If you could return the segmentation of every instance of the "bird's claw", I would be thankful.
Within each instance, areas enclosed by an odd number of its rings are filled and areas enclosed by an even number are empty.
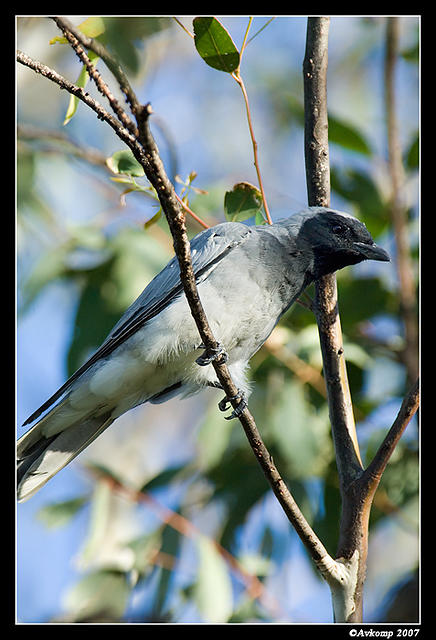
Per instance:
[[[216,348],[212,349],[206,349],[204,344],[199,345],[199,348],[205,348],[204,353],[196,359],[196,363],[201,366],[206,366],[220,357],[223,364],[228,360],[228,355],[222,345],[218,343]]]
[[[242,391],[238,391],[236,395],[231,397],[225,396],[218,404],[219,409],[222,411],[226,411],[230,402],[240,398],[240,402],[230,415],[225,417],[226,420],[230,420],[239,417],[247,406],[247,401],[245,395]]]

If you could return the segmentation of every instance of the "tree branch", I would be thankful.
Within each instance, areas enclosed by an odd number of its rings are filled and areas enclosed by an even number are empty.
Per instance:
[[[332,274],[318,280],[315,285],[315,313],[318,326],[323,362],[324,375],[327,389],[328,401],[339,474],[341,483],[346,484],[362,470],[362,466],[356,433],[347,375],[338,307],[336,277]],[[303,64],[304,86],[306,175],[309,205],[329,207],[330,203],[330,177],[328,139],[327,84],[328,42],[329,19],[324,17],[308,19],[306,50]]]
[[[131,108],[133,114],[135,114],[136,110],[140,105],[134,92],[122,68],[117,61],[109,52],[104,45],[94,38],[89,37],[84,34],[66,18],[55,17],[55,21],[59,21],[58,26],[62,29],[67,29],[86,49],[90,49],[100,57],[115,77],[121,90],[125,96],[127,101]]]
[[[341,542],[355,541],[355,537],[349,534],[362,530],[358,519],[349,517],[356,515],[352,508],[356,506],[355,500],[347,500],[349,486],[363,471],[358,445],[348,383],[338,308],[336,278],[332,273],[315,282],[315,313],[318,326],[331,423],[342,498],[341,533],[337,557],[327,569],[326,578],[331,589],[335,622],[348,621],[355,615],[361,616],[361,600],[357,596],[363,583],[367,550],[364,538],[361,545],[356,544],[346,547]],[[308,19],[305,57],[303,63],[305,126],[305,154],[308,201],[310,206],[330,206],[330,178],[328,140],[327,82],[329,17],[314,17]],[[347,571],[339,581],[330,579],[338,569]]]
[[[37,126],[21,124],[17,126],[17,137],[18,141],[36,140],[41,141],[46,145],[43,149],[51,152],[55,151],[64,153],[68,153],[84,160],[93,165],[99,166],[107,170],[108,168],[106,163],[107,157],[100,151],[94,148],[81,146],[65,134],[56,130],[48,129],[44,129]]]
[[[289,490],[282,479],[262,439],[254,419],[248,408],[245,408],[239,418],[254,453],[272,489],[288,518],[293,525],[309,552],[312,558],[316,563],[325,562],[329,557],[326,550],[305,519]],[[204,345],[210,350],[218,346],[210,328],[198,294],[191,261],[189,240],[186,233],[184,216],[173,211],[171,202],[161,201],[162,206],[166,214],[174,241],[174,246],[179,262],[181,274],[181,279],[190,308]],[[158,154],[155,144],[148,127],[148,118],[150,114],[150,108],[145,107],[143,121],[139,127],[142,143],[146,148],[148,159],[156,174],[153,179],[157,179],[163,183],[167,180],[164,169]],[[226,365],[219,359],[212,362],[218,379],[224,391],[229,398],[237,395],[238,390],[233,381]],[[239,400],[230,402],[235,409],[238,405]]]
[[[368,468],[364,471],[360,456],[347,377],[338,308],[336,280],[334,274],[320,279],[316,284],[315,312],[318,325],[331,422],[339,477],[342,507],[337,559],[330,568],[327,579],[331,588],[335,622],[362,622],[363,585],[365,578],[368,543],[368,527],[370,510],[373,497],[389,458],[403,432],[418,406],[418,388],[417,383],[405,399],[397,418]],[[327,95],[326,89],[328,28],[329,19],[324,17],[308,18],[306,53],[303,66],[305,94],[305,147],[307,183],[309,204],[313,206],[329,206],[330,198],[328,148]],[[345,566],[346,570],[342,581],[333,582],[329,579],[338,565]]]
[[[102,78],[99,72],[91,61],[81,45],[78,39],[71,30],[73,27],[69,21],[60,17],[54,17],[53,19],[57,25],[62,31],[64,35],[76,53],[82,63],[86,66],[88,74],[92,78],[101,94],[107,98],[115,114],[123,125],[135,136],[137,136],[137,129],[135,125],[125,112]]]
[[[157,501],[149,492],[131,487],[106,472],[103,468],[91,466],[87,468],[94,477],[107,483],[112,491],[137,504],[144,504],[155,512],[161,521],[185,537],[194,539],[205,535],[193,523],[184,516]],[[210,541],[230,567],[239,577],[251,598],[257,599],[277,614],[279,609],[277,601],[270,595],[262,582],[253,574],[247,571],[235,557],[217,541],[211,539]]]
[[[254,135],[254,131],[251,119],[251,115],[247,92],[242,77],[241,77],[239,68],[234,73],[233,71],[232,76],[240,87],[243,95],[246,111],[249,130],[252,143],[255,168],[259,186],[261,192],[264,209],[268,224],[273,224],[266,198],[259,164],[258,153],[258,144]]]
[[[99,119],[108,123],[118,136],[132,151],[139,162],[143,165],[148,163],[143,150],[134,136],[124,127],[110,114],[105,110],[99,102],[94,99],[83,89],[71,83],[55,71],[42,63],[34,60],[24,53],[17,49],[17,61],[26,66],[50,80],[82,101],[96,113]]]
[[[420,397],[419,382],[418,378],[403,400],[400,410],[394,422],[375,455],[373,459],[365,471],[363,476],[367,481],[372,480],[370,489],[375,491],[389,460],[405,429],[416,412],[419,406]]]
[[[323,17],[308,18],[306,38],[306,47],[303,65],[304,93],[304,144],[307,188],[309,205],[329,207],[330,201],[330,176],[328,138],[327,94],[328,37],[329,31],[329,18]]]
[[[106,61],[110,60],[110,66],[127,96],[138,125],[138,140],[123,127],[83,90],[70,83],[48,67],[32,60],[22,52],[18,52],[17,60],[43,75],[82,100],[96,112],[99,118],[108,122],[117,134],[132,150],[138,161],[143,167],[146,176],[155,189],[168,222],[173,239],[174,248],[180,267],[180,277],[193,318],[196,323],[201,339],[207,350],[212,351],[218,347],[209,325],[199,297],[192,265],[189,240],[186,232],[185,217],[172,184],[167,176],[155,142],[149,128],[149,119],[152,112],[151,105],[141,106],[126,79],[122,70],[99,43],[82,35],[77,29],[69,26],[63,20],[62,27],[70,30],[82,45],[91,49]],[[260,435],[253,417],[247,407],[238,416],[254,453],[273,491],[287,516],[305,545],[314,561],[321,570],[332,578],[332,573],[327,569],[334,562],[305,519],[279,473]],[[222,358],[218,358],[212,362],[218,379],[233,408],[237,408],[240,401],[237,397],[238,391]]]

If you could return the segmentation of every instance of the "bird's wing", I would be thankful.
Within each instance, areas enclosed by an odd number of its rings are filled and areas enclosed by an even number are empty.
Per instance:
[[[22,424],[30,424],[63,395],[70,386],[76,380],[96,362],[101,358],[108,355],[147,322],[158,314],[164,309],[182,292],[183,288],[180,279],[180,271],[178,261],[175,256],[166,266],[148,285],[136,300],[126,311],[99,348],[49,399]],[[235,247],[244,242],[251,233],[250,228],[240,223],[222,223],[206,230],[197,235],[191,242],[191,252],[193,268],[197,284],[206,278],[221,260]]]

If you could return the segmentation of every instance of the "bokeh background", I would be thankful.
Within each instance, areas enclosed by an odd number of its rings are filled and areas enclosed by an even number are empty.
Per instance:
[[[81,621],[181,622],[332,622],[329,588],[318,577],[299,540],[270,491],[237,421],[226,422],[216,406],[222,394],[210,389],[197,397],[137,408],[118,420],[109,430],[29,501],[17,506],[17,621],[22,622]],[[81,103],[69,123],[63,125],[70,97],[49,81],[18,64],[17,69],[17,435],[23,434],[22,422],[92,353],[124,310],[173,254],[170,236],[156,200],[142,192],[123,193],[127,185],[115,181],[104,160],[124,147],[110,128]],[[385,56],[387,17],[332,17],[329,40],[328,98],[333,207],[351,212],[365,222],[378,243],[391,252],[392,263],[364,263],[338,273],[339,300],[349,378],[363,460],[368,462],[393,421],[417,366],[406,363],[407,342],[398,276],[397,243],[391,216],[392,189],[387,144]],[[107,45],[119,56],[141,101],[153,104],[152,128],[169,175],[174,178],[180,194],[191,171],[197,174],[188,192],[190,205],[208,224],[224,221],[223,196],[238,181],[257,183],[241,91],[230,75],[208,67],[199,56],[189,35],[169,16],[106,19]],[[312,313],[296,304],[252,361],[253,392],[249,403],[266,443],[304,513],[332,555],[336,548],[340,506],[316,326]],[[249,97],[263,181],[274,221],[306,206],[302,108],[303,102],[302,70],[307,17],[276,17],[247,45],[240,68]],[[372,508],[364,621],[418,621],[419,503],[418,426],[413,419],[385,472]],[[396,114],[403,161],[402,204],[409,252],[407,266],[416,287],[419,274],[419,17],[399,17],[399,43],[394,76]],[[60,32],[48,17],[17,17],[17,47],[75,82],[82,68],[74,53],[66,44],[49,44]],[[248,22],[248,16],[219,18],[240,48]],[[249,33],[252,37],[270,18],[256,16]],[[115,82],[100,62],[99,69],[118,96]],[[192,17],[178,18],[192,33]],[[192,220],[188,229],[192,236],[202,229]],[[71,16],[73,24],[80,25],[87,16]],[[86,89],[101,102],[90,82]]]

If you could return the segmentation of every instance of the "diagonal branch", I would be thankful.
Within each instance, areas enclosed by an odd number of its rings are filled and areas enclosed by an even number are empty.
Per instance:
[[[54,70],[40,62],[34,60],[29,56],[17,49],[17,61],[55,83],[62,89],[64,89],[82,101],[97,114],[97,118],[108,123],[115,132],[118,137],[131,149],[135,156],[141,164],[148,164],[143,150],[135,137],[115,118],[105,110],[99,102],[91,97],[84,89],[73,84],[66,79]]]
[[[150,493],[143,489],[138,490],[122,482],[114,476],[109,474],[102,468],[90,466],[88,470],[95,478],[107,483],[112,491],[135,503],[146,505],[154,511],[162,522],[189,539],[194,539],[204,535],[193,523],[180,513],[171,509],[157,501]],[[229,566],[239,577],[244,584],[249,596],[258,600],[278,614],[278,604],[268,592],[264,585],[257,576],[247,571],[237,559],[217,541],[210,539],[211,542]]]
[[[34,61],[22,52],[18,52],[17,60],[57,84],[79,98],[97,113],[98,117],[108,123],[119,137],[127,144],[143,167],[147,178],[155,189],[168,222],[173,239],[175,252],[179,262],[181,282],[194,319],[203,343],[208,351],[213,351],[218,345],[209,326],[198,292],[190,254],[190,245],[186,230],[185,216],[178,200],[173,186],[167,176],[156,145],[149,128],[149,119],[152,112],[150,104],[141,107],[131,89],[128,98],[138,124],[138,140],[129,132],[82,89],[71,84],[56,72],[42,64]],[[273,491],[289,520],[293,525],[312,558],[328,581],[339,584],[344,580],[343,573],[349,571],[345,566],[333,560],[304,517],[279,473],[262,439],[254,419],[246,407],[238,416],[254,453]],[[212,362],[219,382],[235,410],[240,401],[237,397],[238,391],[224,362],[220,358]],[[83,45],[93,49],[99,55],[104,58],[106,52],[100,46],[93,48],[95,44],[91,42],[75,29],[74,34]],[[121,74],[116,75],[117,79],[125,77]]]
[[[129,93],[129,101],[137,121],[139,143],[142,153],[136,157],[143,167],[147,178],[155,189],[167,219],[173,239],[175,252],[179,262],[181,279],[186,297],[203,343],[208,351],[212,351],[217,348],[218,344],[211,330],[199,296],[191,260],[190,245],[186,230],[185,217],[172,184],[168,178],[149,127],[149,119],[152,112],[151,105],[139,106],[136,96],[130,88]],[[238,416],[255,455],[273,491],[290,521],[293,525],[317,565],[329,566],[333,561],[307,522],[281,477],[261,437],[254,418],[246,407]],[[212,361],[218,379],[227,397],[234,398],[230,402],[235,410],[241,400],[236,398],[238,391],[222,358]],[[85,46],[90,48],[107,61],[107,53],[102,46],[84,37],[79,31],[68,26],[78,40]],[[116,74],[117,79],[125,85],[123,72]],[[114,60],[109,63],[114,68]]]
[[[254,453],[277,499],[305,545],[315,563],[325,562],[330,556],[307,522],[286,485],[282,479],[262,439],[254,419],[247,407],[243,412],[238,416]],[[207,349],[212,350],[218,346],[210,328],[199,297],[192,266],[189,241],[186,232],[185,219],[182,213],[173,209],[172,200],[165,198],[161,199],[162,207],[166,215],[174,241],[174,247],[180,264],[181,279],[188,302],[202,340]],[[170,184],[167,178],[148,125],[151,109],[148,104],[143,111],[143,119],[139,127],[142,143],[145,148],[154,175],[147,175],[150,181],[159,182],[162,186],[161,190],[156,189],[160,194],[164,193]],[[238,390],[232,379],[225,363],[219,359],[212,362],[218,379],[227,397],[231,398],[237,395]],[[239,400],[231,400],[232,407],[237,408]]]
[[[400,410],[392,426],[381,444],[369,466],[365,470],[364,477],[371,480],[371,486],[373,490],[377,487],[382,475],[393,452],[405,429],[416,412],[419,406],[420,397],[419,380],[418,378],[403,400]],[[376,486],[372,487],[373,483]]]
[[[132,110],[133,114],[140,105],[124,71],[117,61],[101,43],[97,40],[84,34],[66,18],[55,17],[55,21],[59,21],[58,26],[62,29],[67,29],[78,41],[84,47],[91,50],[99,56],[104,62],[116,79],[120,88]]]
[[[88,74],[92,78],[101,94],[107,98],[110,104],[112,109],[120,121],[133,135],[137,136],[137,129],[135,125],[125,112],[102,78],[99,72],[86,53],[78,39],[71,30],[72,26],[68,20],[60,17],[54,17],[53,19],[57,25],[62,31],[64,35],[76,53],[80,60],[86,67]]]

